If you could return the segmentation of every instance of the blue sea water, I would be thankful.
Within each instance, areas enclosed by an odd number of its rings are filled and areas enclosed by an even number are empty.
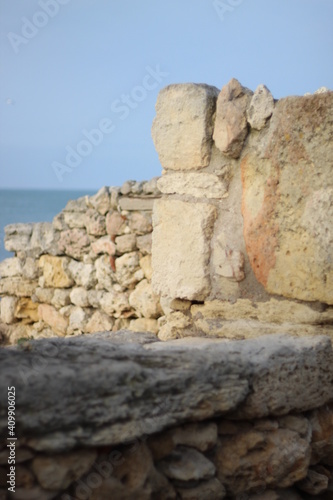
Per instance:
[[[75,200],[81,196],[94,194],[97,191],[71,191],[49,190],[28,190],[0,189],[0,261],[6,258],[13,256],[14,254],[6,251],[4,247],[4,227],[9,224],[15,223],[40,222],[45,222],[52,221],[53,217],[63,209],[69,200]]]

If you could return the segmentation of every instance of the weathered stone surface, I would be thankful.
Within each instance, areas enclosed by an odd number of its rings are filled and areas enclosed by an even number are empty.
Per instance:
[[[29,246],[31,236],[33,228],[33,224],[17,223],[19,224],[12,224],[5,226],[5,234],[4,245],[6,250],[10,252],[25,251]]]
[[[96,459],[97,455],[95,450],[82,450],[62,455],[39,457],[35,458],[32,463],[32,469],[37,478],[40,485],[47,490],[59,490],[66,489],[70,484],[78,479],[90,469]]]
[[[111,240],[109,236],[103,236],[97,240],[92,243],[91,247],[93,252],[96,254],[106,253],[110,255],[115,255],[116,251],[116,247],[114,242],[112,241]]]
[[[159,94],[156,105],[156,115],[152,128],[152,137],[163,168],[175,170],[190,170],[205,167],[209,164],[211,151],[213,121],[213,115],[215,111],[216,101],[219,91],[216,87],[206,85],[189,83],[166,86]]]
[[[12,277],[2,278],[0,281],[0,295],[11,295],[19,297],[31,296],[35,291],[37,285],[37,281],[33,281],[24,279],[20,277],[16,276],[17,277]]]
[[[134,211],[138,211],[142,210],[143,211],[147,210],[151,211],[153,209],[154,203],[156,198],[143,198],[127,197],[123,197],[119,199],[119,205],[122,210]]]
[[[96,271],[94,265],[90,264],[85,264],[81,262],[78,262],[72,259],[69,263],[68,268],[74,280],[76,285],[81,286],[89,290],[91,288],[95,286],[97,282]],[[97,267],[97,260],[96,262],[96,269]]]
[[[38,311],[38,304],[33,302],[30,298],[26,297],[25,297],[18,299],[15,310],[15,318],[30,320],[29,322],[36,322],[39,320]]]
[[[90,209],[86,212],[85,226],[87,230],[87,233],[96,236],[102,236],[106,234],[106,224],[105,217],[100,214],[94,210]]]
[[[147,278],[150,282],[152,278],[152,270],[151,259],[151,255],[145,255],[145,256],[141,258],[139,262],[140,266],[143,271],[145,278]]]
[[[28,488],[16,488],[15,491],[15,499],[18,500],[50,500],[54,498],[56,494],[55,492],[50,491],[46,491],[39,487],[40,486],[35,486],[35,487],[27,489]],[[6,497],[4,497],[4,500],[6,500]]]
[[[191,318],[187,315],[180,311],[173,311],[167,314],[165,323],[161,325],[158,334],[159,339],[165,341],[176,339],[180,338],[181,336],[192,335],[193,331]],[[180,330],[183,333],[180,336]]]
[[[87,323],[84,327],[84,333],[92,333],[106,331],[110,331],[114,324],[114,320],[110,316],[105,313],[101,311],[95,311],[87,322]]]
[[[276,105],[267,134],[251,143],[251,148],[241,162],[243,190],[242,210],[244,222],[244,234],[248,256],[254,273],[258,281],[263,284],[268,292],[307,301],[317,301],[333,304],[333,272],[331,254],[333,239],[333,171],[331,161],[333,154],[333,129],[331,119],[333,108],[333,92],[305,97],[290,97],[280,100]],[[262,152],[259,157],[257,151],[258,146]]]
[[[77,306],[84,307],[89,307],[90,303],[89,304],[88,291],[83,287],[74,287],[70,293],[70,302]],[[66,304],[61,304],[64,305],[68,305]]]
[[[22,268],[22,276],[27,279],[33,280],[38,278],[39,271],[38,260],[37,262],[34,258],[28,257],[27,257]]]
[[[76,306],[71,308],[69,316],[69,322],[68,327],[66,332],[67,334],[71,334],[77,331],[79,332],[83,332],[89,315],[87,310],[82,308],[83,307]]]
[[[201,198],[221,198],[227,193],[227,186],[217,175],[208,173],[186,173],[179,172],[175,173],[169,173],[161,177],[158,181],[158,187],[163,194],[175,194],[186,195]]]
[[[117,253],[121,254],[134,251],[136,248],[136,235],[134,234],[127,234],[116,237],[115,241]]]
[[[54,292],[51,302],[51,304],[55,306],[56,308],[60,308],[66,306],[70,304],[70,297],[71,291],[68,289],[55,289]]]
[[[29,247],[26,248],[33,257],[37,257],[44,253],[48,253],[52,255],[59,255],[58,240],[59,236],[50,222],[41,222],[33,224],[32,235],[29,243]]]
[[[151,215],[146,212],[142,213],[138,212],[136,212],[131,215],[131,217],[129,221],[129,226],[132,232],[136,233],[134,234],[142,235],[152,231],[152,219]]]
[[[43,274],[43,287],[66,288],[71,287],[74,283],[73,279],[68,271],[70,261],[68,258],[48,255],[42,255],[39,260],[39,266],[42,270]]]
[[[20,261],[17,257],[12,257],[14,258],[7,258],[0,262],[0,279],[7,277],[20,276],[22,273],[22,265]]]
[[[64,212],[63,215],[63,219],[65,223],[70,229],[77,228],[85,228],[86,221],[86,217],[85,213],[75,212]],[[63,228],[60,229],[63,230]]]
[[[178,446],[170,455],[159,461],[158,465],[158,469],[170,479],[181,481],[190,481],[207,480],[215,475],[215,465],[207,459],[202,453],[192,448],[184,446]]]
[[[65,335],[68,325],[68,320],[63,316],[52,306],[48,304],[38,304],[38,312],[39,318],[52,328],[56,334],[61,335]]]
[[[0,391],[14,384],[17,392],[16,424],[20,427],[20,439],[23,446],[25,436],[29,437],[27,445],[42,450],[60,450],[82,445],[106,445],[129,441],[146,433],[151,434],[173,424],[182,422],[209,419],[217,415],[235,413],[240,418],[259,418],[269,415],[279,415],[308,410],[324,404],[332,398],[332,347],[328,338],[298,339],[276,336],[241,342],[216,341],[195,346],[150,341],[142,346],[131,343],[121,345],[122,336],[117,333],[51,339],[31,342],[29,349],[0,349],[1,370]],[[310,445],[294,431],[281,429],[288,442],[283,443],[287,458],[275,466],[284,469],[302,448],[298,472],[308,455],[303,450],[303,441]],[[7,408],[0,408],[0,433],[7,429]],[[271,431],[273,448],[280,449],[282,433]],[[139,339],[141,334],[135,333],[134,338]],[[120,341],[115,344],[113,338]],[[114,390],[121,386],[121,391]]]
[[[83,258],[84,254],[87,253],[87,249],[90,244],[89,238],[87,234],[83,229],[79,229],[75,228],[61,232],[58,244],[59,248],[59,251],[75,259],[79,259]]]
[[[312,428],[312,439],[311,444],[312,450],[311,463],[315,464],[319,462],[332,466],[333,466],[333,404],[331,404],[315,410],[314,410],[309,417]]]
[[[126,226],[126,217],[117,212],[109,212],[106,217],[106,229],[107,233],[111,236],[114,236],[124,234],[124,233]]]
[[[15,312],[18,299],[17,297],[9,296],[4,296],[6,297],[2,297],[0,302],[0,306],[1,314],[0,312],[1,321],[7,324],[11,324],[11,323],[15,322]]]
[[[64,212],[70,212],[85,213],[87,210],[86,198],[87,197],[83,196],[79,198],[74,200],[69,200],[66,205],[63,211]]]
[[[274,110],[274,99],[271,93],[268,88],[264,84],[260,84],[255,91],[253,95],[246,113],[248,122],[253,129],[261,130],[265,126],[267,121],[271,116]]]
[[[116,278],[118,282],[124,287],[130,287],[139,282],[144,277],[143,272],[139,265],[140,257],[138,252],[129,252],[117,258],[115,262],[116,272]]]
[[[108,315],[113,316],[118,318],[123,312],[130,310],[130,307],[127,294],[111,291],[112,292],[107,292],[102,295],[99,306],[101,307],[103,311],[107,313]]]
[[[253,92],[242,86],[234,77],[228,84],[223,87],[217,99],[216,114],[213,137],[216,145],[223,153],[234,158],[238,158],[241,152],[248,132],[248,128],[246,116],[246,111],[249,105]]]
[[[51,304],[54,295],[55,289],[53,288],[47,288],[37,287],[32,297],[33,300],[40,303],[44,303]]]
[[[182,500],[221,500],[225,498],[226,494],[224,486],[215,478],[206,481],[200,482],[199,486],[188,488],[177,488],[177,492],[179,493]]]
[[[201,203],[191,203],[175,200],[168,200],[160,199],[156,203],[153,215],[154,226],[153,237],[152,259],[153,275],[152,280],[154,292],[173,298],[180,298],[192,300],[202,300],[209,294],[210,288],[209,268],[210,248],[210,239],[216,214],[216,210],[213,205]]]
[[[94,195],[86,198],[87,207],[88,206],[93,208],[102,215],[104,215],[109,211],[110,207],[110,199],[109,188],[105,186],[104,186]]]
[[[327,490],[329,480],[327,476],[319,473],[314,470],[309,469],[306,477],[297,483],[297,488],[309,494],[314,495],[319,495],[323,493]]]
[[[141,253],[145,255],[153,253],[152,252],[152,233],[149,233],[141,236],[137,236],[136,244]]]
[[[138,318],[130,321],[129,327],[129,330],[136,332],[151,332],[155,334],[157,334],[159,329],[157,320],[150,318]]]
[[[146,318],[151,318],[155,319],[163,314],[160,305],[159,301],[159,297],[153,293],[152,286],[145,278],[137,285],[134,291],[130,294],[129,298],[129,302],[138,315],[141,315]]]
[[[273,431],[263,432],[251,430],[232,436],[225,436],[220,439],[214,462],[217,469],[217,477],[228,490],[234,494],[245,492],[255,492],[259,487],[266,488],[289,487],[306,476],[310,460],[310,446],[308,441],[302,438],[295,432],[285,429],[278,429]]]

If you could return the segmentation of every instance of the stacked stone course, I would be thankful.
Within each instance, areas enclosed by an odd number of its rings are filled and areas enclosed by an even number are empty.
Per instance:
[[[5,246],[8,251],[15,252],[15,256],[0,263],[1,324],[0,329],[8,343],[15,343],[21,338],[34,338],[73,335],[108,330],[118,330],[125,327],[139,331],[157,332],[157,319],[161,314],[159,299],[151,290],[151,255],[152,209],[154,201],[160,194],[156,186],[156,178],[148,182],[126,181],[121,188],[102,187],[96,195],[69,201],[63,211],[55,217],[52,223],[15,224],[5,227]]]

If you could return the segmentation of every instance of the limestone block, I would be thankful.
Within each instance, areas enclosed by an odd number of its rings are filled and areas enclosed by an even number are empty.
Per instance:
[[[54,292],[53,296],[51,300],[51,304],[55,306],[56,308],[60,308],[66,306],[70,304],[70,295],[71,291],[68,289],[55,289]]]
[[[260,130],[266,125],[267,121],[271,116],[274,110],[274,99],[271,93],[268,88],[264,84],[260,84],[255,91],[250,102],[250,104],[247,110],[247,120],[251,127],[255,129]]]
[[[152,233],[149,233],[144,235],[138,236],[136,241],[137,247],[141,252],[143,255],[151,254],[152,250]]]
[[[116,278],[119,283],[124,287],[128,287],[133,286],[144,277],[139,265],[140,257],[138,252],[131,252],[127,253],[116,259],[115,263],[116,271]]]
[[[76,307],[71,307],[70,311],[68,328],[66,333],[71,334],[77,331],[82,332],[83,332],[89,316],[88,317],[88,312],[87,310],[82,308],[83,307],[74,306]]]
[[[158,339],[165,341],[176,339],[191,333],[194,334],[195,330],[191,327],[193,326],[190,317],[179,311],[169,313],[167,316],[166,321],[160,328],[158,334]]]
[[[85,226],[88,234],[90,234],[96,236],[102,236],[106,234],[106,222],[105,217],[100,214],[94,210],[90,209],[86,211]]]
[[[245,261],[243,253],[239,249],[233,248],[227,242],[224,234],[222,234],[217,236],[212,260],[213,262],[214,273],[221,276],[237,282],[242,281],[245,277],[244,267]]]
[[[188,488],[177,487],[177,492],[179,493],[182,500],[198,500],[196,499],[205,500],[220,500],[224,499],[226,495],[226,491],[224,487],[217,478],[212,478],[212,479],[205,481],[200,482],[199,485]]]
[[[101,307],[104,312],[110,316],[115,316],[113,317],[119,318],[123,312],[130,310],[130,307],[127,294],[113,291],[114,292],[107,292],[102,295],[99,306]]]
[[[110,257],[106,255],[102,255],[102,256],[98,258],[95,262],[96,276],[97,284],[96,288],[100,290],[102,289],[111,291],[114,287],[114,273],[111,266]]]
[[[333,270],[332,263],[333,225],[333,172],[331,160],[333,156],[332,125],[331,118],[333,111],[333,92],[303,97],[288,97],[277,102],[267,134],[261,139],[254,139],[248,152],[241,164],[243,189],[242,210],[244,225],[244,236],[250,264],[257,279],[269,293],[306,301],[319,301],[333,305]],[[259,158],[257,151],[258,146],[262,152]]]
[[[44,321],[48,325],[49,325],[54,332],[59,335],[65,335],[68,325],[68,319],[66,318],[52,306],[48,304],[38,304],[38,313],[40,320]]]
[[[105,215],[110,209],[110,197],[109,188],[105,186],[103,186],[95,195],[88,197],[86,197],[86,203],[88,207],[92,207],[93,208],[102,215]]]
[[[222,198],[227,192],[227,184],[216,175],[209,173],[187,173],[177,172],[175,173],[169,173],[161,177],[158,181],[157,185],[161,192],[165,194],[175,194],[186,195],[201,198]]]
[[[39,260],[39,267],[42,269],[44,281],[44,287],[67,288],[71,287],[74,283],[73,279],[68,269],[69,267],[70,259],[63,257],[54,256],[48,255],[42,255]]]
[[[143,192],[146,194],[150,194],[159,195],[160,193],[158,188],[157,187],[157,183],[158,177],[154,177],[148,181],[145,182],[143,186]]]
[[[147,318],[151,318],[155,319],[163,314],[159,301],[159,297],[153,293],[152,286],[146,279],[143,279],[129,295],[129,302],[138,315]]]
[[[28,224],[21,223],[17,224],[10,224],[5,227],[5,232],[4,245],[6,250],[10,252],[25,251],[29,246],[31,236],[33,228],[33,224],[29,223]]]
[[[137,332],[150,332],[156,334],[158,333],[158,324],[156,320],[151,318],[136,318],[138,319],[133,319],[131,320],[128,328],[132,331]]]
[[[134,251],[136,248],[136,238],[135,234],[127,234],[116,237],[115,241],[117,253],[121,254]]]
[[[246,112],[253,94],[250,90],[242,86],[234,77],[228,84],[223,87],[217,99],[216,114],[213,138],[217,147],[225,154],[233,158],[238,158],[241,152],[248,132],[248,128],[246,116]]]
[[[75,228],[85,228],[86,221],[86,217],[85,213],[75,212],[64,212],[63,214],[63,218],[64,222],[68,227],[72,229]],[[61,230],[63,229],[62,227]]]
[[[37,478],[40,485],[47,490],[64,490],[71,484],[88,472],[94,463],[97,457],[97,454],[95,450],[79,450],[64,454],[53,456],[39,456],[34,459],[32,463],[32,469]]]
[[[44,253],[48,253],[52,255],[58,255],[59,253],[58,241],[59,237],[59,233],[53,227],[52,223],[48,222],[34,223],[33,226],[32,233],[28,248],[29,252],[33,257],[37,257]]]
[[[51,304],[55,290],[54,288],[49,288],[37,287],[33,295],[33,300],[40,303],[44,303]]]
[[[191,300],[203,300],[210,292],[209,264],[210,254],[210,240],[216,215],[216,209],[213,205],[202,203],[191,203],[175,200],[167,200],[161,199],[156,202],[153,218],[154,226],[153,236],[152,259],[153,275],[152,280],[154,292],[172,298],[179,298]]]
[[[139,262],[140,266],[143,271],[145,278],[147,278],[149,282],[150,280],[151,282],[152,274],[151,255],[145,255],[145,256],[141,258]]]
[[[11,258],[7,258],[0,262],[0,279],[7,277],[19,276],[22,275],[22,265],[20,261],[17,257],[13,257]]]
[[[33,280],[38,278],[39,270],[38,262],[35,258],[27,257],[22,268],[22,276],[28,279]]]
[[[88,297],[89,303],[92,307],[97,308],[99,308],[101,299],[104,293],[102,290],[88,290],[87,293],[88,293]]]
[[[90,333],[106,331],[111,331],[114,324],[114,320],[110,316],[103,312],[98,310],[94,312],[84,327],[84,333]]]
[[[31,296],[35,291],[37,285],[36,281],[27,280],[20,277],[9,277],[0,279],[0,295],[11,295],[19,297]]]
[[[83,196],[79,198],[74,200],[69,200],[66,205],[63,211],[64,212],[70,212],[85,213],[87,209],[86,198],[87,197]]]
[[[163,168],[174,170],[187,170],[198,169],[208,166],[210,160],[212,139],[213,123],[212,123],[216,105],[216,101],[219,91],[216,87],[206,85],[189,83],[166,86],[159,94],[156,105],[156,115],[152,128],[152,137]]]
[[[132,232],[138,235],[143,235],[152,231],[152,215],[146,212],[143,213],[139,212],[134,212],[131,216],[129,222],[129,226]]]
[[[121,197],[119,200],[119,206],[122,210],[135,211],[151,211],[153,208],[154,203],[156,198],[152,198],[126,197]]]
[[[15,312],[15,317],[21,319],[27,319],[31,321],[29,322],[36,322],[39,320],[38,309],[38,304],[33,302],[30,298],[24,297],[19,299],[16,305]]]
[[[126,217],[117,212],[109,212],[106,217],[106,228],[107,234],[109,234],[112,238],[112,236],[124,234],[125,229],[126,225]]]
[[[88,252],[88,248],[90,244],[89,238],[85,230],[76,228],[67,230],[61,232],[58,244],[59,248],[59,251],[75,259],[82,259],[84,255]]]
[[[159,461],[158,465],[158,469],[169,478],[178,481],[196,481],[209,479],[215,475],[215,465],[207,459],[202,453],[192,448],[184,446],[180,446],[167,457]]]
[[[15,322],[15,313],[16,307],[18,300],[18,298],[10,296],[6,296],[1,298],[0,305],[1,311],[0,315],[2,323],[10,324]]]
[[[87,289],[93,288],[97,284],[96,270],[94,264],[85,264],[81,262],[78,262],[74,260],[70,260],[68,268],[74,280],[76,285],[81,286]]]
[[[53,218],[52,224],[54,229],[58,231],[64,231],[69,229],[69,227],[65,222],[65,213],[67,212],[62,211]]]
[[[325,475],[319,473],[313,469],[309,469],[306,477],[297,483],[297,488],[302,491],[311,495],[319,495],[325,492],[328,488],[329,478]]]
[[[310,448],[308,440],[301,438],[296,432],[286,429],[278,429],[266,432],[253,430],[244,431],[235,435],[221,437],[218,445],[214,462],[217,469],[217,477],[233,495],[245,492],[252,492],[259,488],[282,488],[291,486],[297,481],[303,479],[306,475],[310,460]]]
[[[110,236],[103,236],[92,243],[91,247],[94,254],[97,254],[106,253],[110,255],[115,255],[116,251],[116,247],[114,242],[112,241],[111,240]]]
[[[71,290],[70,295],[70,302],[77,306],[84,307],[89,307],[90,303],[89,302],[88,295],[88,291],[83,287],[76,287]],[[62,304],[65,305],[69,305],[67,304]]]

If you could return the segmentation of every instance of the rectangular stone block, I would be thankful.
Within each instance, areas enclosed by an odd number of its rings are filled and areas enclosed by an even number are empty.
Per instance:
[[[150,212],[153,208],[154,202],[156,198],[137,198],[123,197],[119,199],[119,205],[122,210],[134,211],[139,210],[150,210]]]
[[[153,229],[152,265],[153,271],[152,282],[155,293],[172,298],[178,298],[192,300],[203,300],[210,292],[209,262],[210,258],[210,241],[216,216],[216,209],[214,205],[203,203],[192,203],[167,199],[161,199],[156,202],[153,214]]]
[[[191,173],[193,172],[186,173],[178,172],[176,173],[170,173],[161,177],[158,181],[157,185],[161,192],[165,194],[179,194],[202,198],[221,198],[226,194],[227,190],[226,183],[221,180],[217,175],[208,173]]]
[[[199,169],[209,165],[211,151],[213,127],[213,117],[216,105],[216,101],[219,91],[216,87],[200,84],[187,83],[183,84],[169,85],[160,92],[156,104],[156,115],[152,128],[152,137],[162,165],[164,169],[181,170]]]

